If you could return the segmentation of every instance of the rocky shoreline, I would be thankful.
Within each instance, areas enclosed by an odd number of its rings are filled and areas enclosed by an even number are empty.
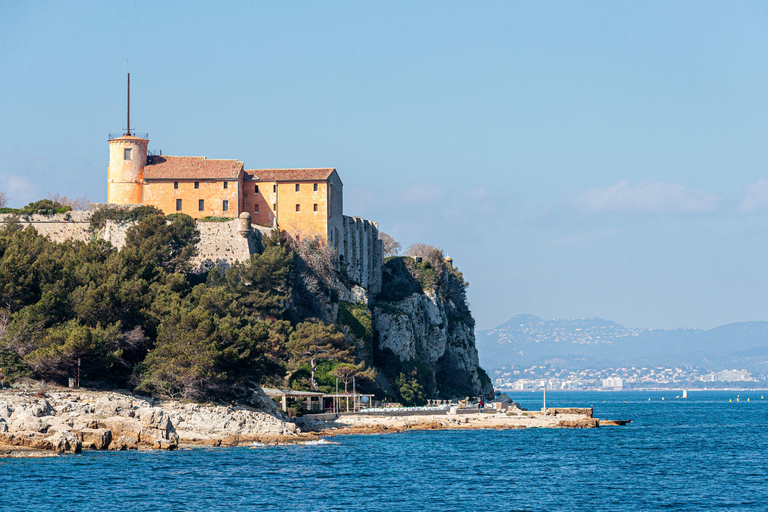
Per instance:
[[[591,410],[549,410],[547,414],[521,411],[462,414],[420,414],[391,416],[378,414],[311,415],[296,419],[288,418],[278,410],[273,401],[261,393],[255,394],[251,405],[196,404],[173,400],[160,400],[136,396],[123,392],[58,388],[42,391],[0,390],[0,457],[34,457],[67,453],[78,453],[84,450],[168,450],[197,446],[230,446],[258,444],[285,444],[302,443],[336,435],[396,433],[411,430],[466,429],[575,428],[593,428],[599,426],[599,421],[591,417]]]

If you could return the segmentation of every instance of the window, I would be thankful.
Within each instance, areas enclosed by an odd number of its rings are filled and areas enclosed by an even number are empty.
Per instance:
[[[223,188],[226,189],[228,188],[228,182],[224,181],[226,182],[223,182]]]
[[[204,211],[204,199],[199,199],[198,203],[198,207],[199,211]]]
[[[296,204],[295,209],[296,212],[300,212],[300,204]]]
[[[254,213],[259,213],[259,206],[257,203],[254,208]]]
[[[257,185],[255,185],[255,193],[258,194],[259,192],[259,186]]]
[[[178,181],[174,181],[174,189],[178,189]]]
[[[315,188],[313,188],[315,193],[316,192],[318,191],[318,185],[316,182],[313,187]]]
[[[298,192],[300,191],[300,184],[295,184],[295,191]]]
[[[229,204],[228,200],[223,200],[222,210],[224,211],[228,211],[228,208]]]
[[[275,185],[273,185],[273,193],[276,193],[277,191],[277,186]]]
[[[199,182],[194,182],[194,187],[195,189],[199,189]]]
[[[176,211],[181,211],[182,209],[182,199],[176,199]]]
[[[313,205],[313,211],[316,212],[318,211],[318,204],[316,203],[314,204]]]
[[[130,148],[125,148],[124,151],[124,160],[132,160],[132,149]]]
[[[277,207],[276,203],[273,203],[273,211],[275,212],[277,211]]]

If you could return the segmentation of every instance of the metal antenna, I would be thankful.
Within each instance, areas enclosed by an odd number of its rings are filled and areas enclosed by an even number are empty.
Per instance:
[[[127,130],[126,135],[129,136],[131,135],[130,122],[130,73],[127,73]]]

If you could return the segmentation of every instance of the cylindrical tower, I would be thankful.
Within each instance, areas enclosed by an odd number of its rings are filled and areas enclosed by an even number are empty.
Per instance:
[[[143,174],[147,159],[147,152],[148,140],[128,135],[109,139],[110,157],[108,171],[108,195],[107,202],[113,204],[141,204],[143,200]]]
[[[242,212],[239,216],[238,227],[238,231],[240,235],[244,238],[248,238],[252,232],[251,221],[251,217],[250,213],[246,212]]]

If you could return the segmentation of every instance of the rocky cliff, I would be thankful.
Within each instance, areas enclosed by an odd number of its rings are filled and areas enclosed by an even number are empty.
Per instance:
[[[373,317],[375,358],[381,366],[391,368],[393,355],[404,366],[418,369],[427,395],[443,397],[493,395],[493,388],[489,378],[479,365],[474,332],[474,321],[468,308],[465,291],[466,285],[460,272],[440,257],[418,262],[415,258],[392,258],[383,267],[382,289],[371,308]]]

